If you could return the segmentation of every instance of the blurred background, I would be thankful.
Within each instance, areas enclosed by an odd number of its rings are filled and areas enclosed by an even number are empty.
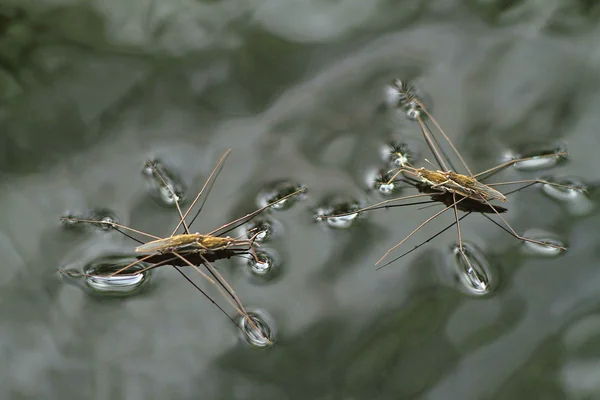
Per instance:
[[[392,0],[295,1],[187,0],[1,0],[0,5],[0,318],[0,392],[3,399],[584,399],[600,398],[600,241],[596,186],[599,167],[600,4],[594,1]],[[463,238],[471,244],[484,285],[472,284],[451,252],[457,240],[454,227],[385,269],[374,271],[377,259],[438,209],[416,206],[375,211],[338,223],[315,222],[314,215],[415,193],[414,189],[379,190],[374,182],[379,172],[392,168],[387,157],[391,143],[406,143],[417,167],[432,159],[415,123],[401,112],[384,108],[385,88],[395,77],[412,81],[473,171],[483,171],[513,156],[566,148],[570,157],[563,163],[508,169],[491,179],[498,182],[543,177],[589,186],[587,194],[533,187],[511,195],[506,218],[517,232],[569,245],[564,254],[524,245],[478,214],[462,221]],[[307,186],[307,196],[261,217],[272,233],[260,246],[273,268],[261,272],[244,260],[222,260],[215,263],[249,309],[261,316],[274,335],[275,345],[264,348],[246,342],[232,323],[176,272],[164,267],[122,291],[98,290],[84,280],[58,274],[57,269],[85,270],[132,252],[136,244],[116,231],[65,226],[58,219],[65,215],[109,217],[158,236],[168,236],[178,221],[176,211],[143,173],[145,160],[160,160],[188,206],[223,153],[233,150],[193,230],[207,232],[254,209],[291,188]],[[396,255],[422,242],[453,221],[449,213],[417,233]],[[188,274],[225,306],[216,291],[189,270]]]

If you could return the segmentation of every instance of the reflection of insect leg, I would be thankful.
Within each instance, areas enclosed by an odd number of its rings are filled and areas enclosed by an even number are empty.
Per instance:
[[[408,235],[397,244],[388,250],[376,263],[376,265],[378,264],[394,250],[400,246],[420,229],[425,225],[438,216],[449,209],[453,207],[457,204],[466,199],[466,197],[464,197],[459,200],[441,210],[426,220],[416,228]],[[389,263],[379,268],[380,269],[389,264]]]
[[[566,248],[552,243],[540,241],[524,237],[517,234],[516,232],[506,220],[506,219],[501,216],[494,206],[485,199],[483,199],[502,220],[506,226],[510,231],[509,233],[514,237],[522,241],[538,244],[543,246],[547,246],[555,248],[561,250],[566,250]]]

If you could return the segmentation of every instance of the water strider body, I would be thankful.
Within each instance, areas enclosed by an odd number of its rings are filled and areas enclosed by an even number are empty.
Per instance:
[[[429,170],[423,167],[417,169],[409,165],[405,164],[394,176],[391,180],[399,173],[404,172],[415,176],[423,183],[429,186],[433,189],[454,193],[460,196],[483,202],[493,200],[498,200],[504,202],[508,201],[506,197],[498,191],[478,181],[473,177],[451,171]]]
[[[254,239],[247,239],[241,240],[227,236],[223,237],[197,233],[190,234],[181,234],[170,237],[159,239],[142,244],[135,249],[135,253],[171,253],[175,251],[193,250],[204,253],[243,247],[247,249],[251,248],[254,243]]]

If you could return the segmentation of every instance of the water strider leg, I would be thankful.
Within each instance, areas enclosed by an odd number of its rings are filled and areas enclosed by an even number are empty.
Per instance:
[[[294,196],[301,193],[306,191],[305,187],[298,190],[281,198],[266,205],[246,215],[228,223],[223,225],[216,229],[215,229],[206,235],[215,235],[219,231],[223,229],[227,228],[242,221],[247,222],[268,208],[278,203]],[[225,231],[220,234],[226,233]],[[246,221],[244,220],[249,219]],[[230,229],[236,229],[235,228]]]
[[[420,106],[442,135],[451,147],[471,177],[473,177],[472,173],[468,166],[452,142],[441,127],[437,121],[433,116],[422,103],[422,102],[415,97],[415,100],[419,106]],[[421,125],[423,133],[425,134],[423,127],[425,124],[422,118],[418,115],[418,120]]]
[[[563,185],[551,182],[546,181],[541,179],[530,179],[528,180],[522,180],[503,182],[487,184],[489,187],[496,186],[516,184],[528,184],[526,187],[537,183],[544,184],[556,187],[581,191],[584,191],[584,189],[575,187],[568,185]]]
[[[113,222],[105,221],[100,221],[74,218],[70,217],[61,217],[60,219],[61,221],[80,222],[94,224],[99,224],[106,225],[123,229],[145,236],[158,240],[163,238],[141,231],[137,230],[133,228]]]
[[[199,254],[208,270],[226,290],[231,297],[230,298],[225,295],[223,288],[219,285],[207,275],[199,269],[199,268],[177,253],[173,253],[190,266],[195,269],[210,282],[218,288],[221,293],[240,315],[244,317],[257,332],[262,332],[249,315],[243,306],[240,300],[232,289],[221,276],[216,269],[201,253]],[[273,343],[268,338],[263,335],[263,338],[271,344]]]
[[[488,200],[483,199],[492,209],[500,218],[508,228],[513,236],[519,240],[537,244],[544,246],[549,246],[561,250],[566,250],[566,248],[562,246],[554,245],[556,244],[536,240],[528,238],[518,235],[508,222],[501,215]]]
[[[420,176],[410,169],[404,167],[400,167],[402,168],[397,169],[394,175],[387,181],[386,185],[388,185],[392,183],[398,175],[404,172],[411,174],[418,177],[418,176]]]
[[[397,198],[385,200],[352,212],[345,213],[328,216],[324,216],[320,217],[325,219],[332,218],[341,217],[355,214],[373,209],[380,208],[385,205],[393,202],[405,200],[413,198],[424,197],[430,197],[432,194],[420,194],[405,196]]]
[[[178,224],[171,235],[171,236],[175,235],[180,226],[183,224],[188,215],[199,199],[204,192],[207,191],[207,195],[202,203],[202,204],[194,217],[189,224],[191,226],[201,211],[207,198],[209,193],[213,186],[217,176],[225,161],[232,149],[228,149],[221,158],[205,182],[203,186],[184,214],[183,217]]]
[[[173,197],[178,212],[180,217],[181,223],[183,223],[185,233],[189,234],[190,233],[179,204],[179,199],[170,186],[166,182],[158,170],[157,170],[152,162],[148,161],[147,164],[152,170],[159,178]],[[173,235],[169,236],[172,237]]]
[[[466,196],[446,207],[442,210],[430,217],[421,224],[416,228],[408,235],[397,244],[388,250],[376,263],[376,265],[380,263],[383,259],[387,257],[390,253],[401,245],[420,229],[425,225],[438,216],[449,209],[454,207],[454,206],[467,198]]]
[[[568,154],[566,151],[551,154],[535,156],[517,159],[511,160],[474,175],[472,177],[481,181],[485,180],[501,170],[510,166],[518,162],[526,161],[534,159],[545,158],[560,157],[565,156]],[[480,177],[485,174],[487,176]]]

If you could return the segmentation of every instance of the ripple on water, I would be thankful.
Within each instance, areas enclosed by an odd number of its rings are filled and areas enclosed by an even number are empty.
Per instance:
[[[317,208],[314,215],[314,219],[317,221],[323,222],[330,227],[337,229],[346,229],[352,226],[359,216],[358,210],[360,209],[360,205],[358,201],[341,196],[335,196],[327,200],[325,204]]]
[[[463,242],[463,253],[461,253],[458,244],[450,246],[449,259],[455,281],[461,290],[469,294],[480,296],[484,295],[490,292],[495,283],[494,282],[491,265],[482,250],[472,243],[468,242]]]
[[[272,318],[265,312],[261,310],[262,311],[249,311],[248,314],[250,318],[254,323],[255,327],[250,324],[247,318],[241,317],[239,325],[241,329],[243,339],[248,343],[254,347],[263,348],[271,346],[275,343],[276,333],[275,324]]]
[[[148,160],[144,166],[142,172],[148,185],[152,197],[160,204],[167,207],[174,207],[178,200],[180,205],[185,201],[185,195],[186,189],[184,183],[174,171],[159,160]]]
[[[560,178],[554,177],[547,177],[543,180],[549,183],[542,185],[542,191],[550,197],[563,203],[568,211],[571,215],[580,216],[590,214],[595,208],[595,204],[587,195],[586,190],[586,186],[580,179],[567,177]]]
[[[85,286],[95,292],[110,295],[129,295],[135,292],[148,282],[151,275],[151,270],[141,271],[150,265],[146,263],[139,263],[125,271],[117,276],[109,276],[137,260],[135,257],[115,256],[104,256],[88,263],[81,272],[71,268],[59,271],[65,276],[71,279],[80,279]]]
[[[293,181],[286,180],[282,180],[270,184],[267,187],[260,191],[257,197],[257,203],[258,207],[263,207],[297,191],[302,189],[306,189],[305,186]],[[278,210],[286,210],[292,207],[296,201],[303,200],[306,196],[306,190],[304,192],[277,203],[270,207],[271,209]]]
[[[523,237],[535,240],[539,242],[547,243],[548,244],[534,243],[523,240],[523,248],[526,254],[530,254],[548,257],[555,257],[565,252],[567,247],[565,243],[554,235],[546,231],[539,229],[530,229],[524,233]]]

